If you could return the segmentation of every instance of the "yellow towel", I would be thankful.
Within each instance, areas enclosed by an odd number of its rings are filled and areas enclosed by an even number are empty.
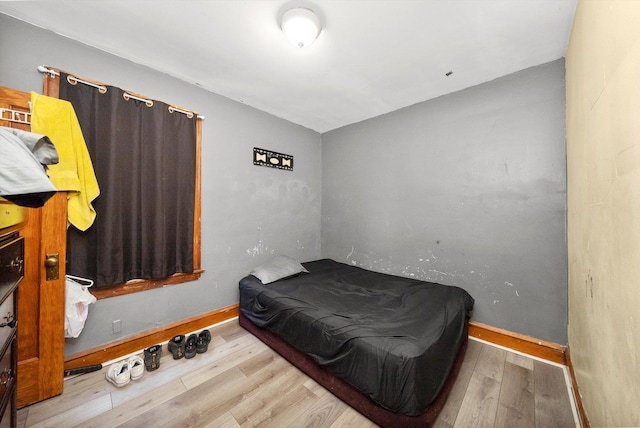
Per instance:
[[[31,92],[31,102],[32,106],[31,127],[31,132],[47,135],[54,144],[59,155],[59,164],[49,166],[48,174],[51,180],[59,191],[68,191],[68,223],[83,231],[87,229],[93,224],[96,213],[91,203],[100,193],[98,184],[82,132],[72,105],[67,101],[46,96]]]

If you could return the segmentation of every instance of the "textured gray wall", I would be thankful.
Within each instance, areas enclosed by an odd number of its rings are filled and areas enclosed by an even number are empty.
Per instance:
[[[35,70],[38,65],[50,65],[160,100],[193,109],[206,116],[203,126],[202,171],[202,267],[206,270],[199,281],[99,301],[90,307],[89,319],[79,339],[66,340],[65,355],[71,354],[238,302],[237,284],[256,265],[264,261],[273,253],[284,253],[303,261],[320,258],[321,138],[319,134],[160,73],[0,14],[0,85],[24,91],[42,92],[42,75]],[[252,147],[259,147],[294,155],[295,168],[292,172],[254,166],[252,162]],[[122,321],[122,334],[111,334],[111,322],[117,319]]]
[[[476,300],[473,320],[561,344],[567,344],[566,156],[564,60],[560,59],[501,78],[491,82],[323,134],[322,256],[379,271],[459,286],[467,290]]]

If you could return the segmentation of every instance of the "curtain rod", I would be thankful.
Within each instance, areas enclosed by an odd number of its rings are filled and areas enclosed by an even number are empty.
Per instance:
[[[78,83],[82,83],[84,84],[98,89],[100,93],[106,93],[108,88],[104,85],[80,79],[68,73],[67,80],[70,84],[75,85]],[[56,76],[60,76],[60,72],[56,70],[52,69],[46,67],[41,65],[37,67],[39,72],[45,74],[49,74],[52,79]]]
[[[106,86],[83,80],[71,75],[68,75],[67,80],[72,84],[82,83],[97,88],[102,93],[106,93],[107,89]],[[147,106],[151,107],[153,104],[153,100],[139,97],[125,91],[123,97],[127,100],[131,98],[137,100],[144,102]],[[60,72],[42,65],[39,65],[37,68],[40,73],[47,74],[51,77],[60,76]],[[195,112],[185,110],[169,105],[168,109],[170,113],[177,112],[184,114],[190,118],[192,118]],[[205,116],[197,114],[197,119],[205,120]]]
[[[60,73],[52,69],[50,69],[42,65],[41,65],[37,67],[37,68],[40,73],[46,74],[50,74],[52,78],[60,75]]]

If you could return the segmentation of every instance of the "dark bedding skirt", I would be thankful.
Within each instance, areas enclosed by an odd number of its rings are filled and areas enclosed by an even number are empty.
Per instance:
[[[310,358],[316,364],[345,381],[378,405],[393,413],[410,417],[422,415],[436,398],[446,382],[461,348],[467,339],[468,320],[475,301],[467,292],[460,288],[375,272],[326,259],[302,264],[310,272],[265,285],[252,274],[240,280],[240,314],[254,325],[276,336]]]
[[[415,416],[409,416],[393,412],[381,406],[362,393],[350,384],[337,377],[324,367],[320,366],[309,356],[297,350],[278,336],[263,328],[257,327],[241,313],[239,317],[239,324],[295,366],[348,405],[375,423],[383,427],[423,428],[432,426],[443,407],[454,385],[465,355],[468,340],[464,341],[443,387],[436,398],[422,414]]]

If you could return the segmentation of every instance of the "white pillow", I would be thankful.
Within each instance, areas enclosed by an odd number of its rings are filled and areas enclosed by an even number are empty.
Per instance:
[[[290,277],[300,273],[309,273],[299,262],[287,256],[281,255],[277,255],[267,262],[253,269],[250,274],[256,277],[264,284],[268,284],[284,278]]]

